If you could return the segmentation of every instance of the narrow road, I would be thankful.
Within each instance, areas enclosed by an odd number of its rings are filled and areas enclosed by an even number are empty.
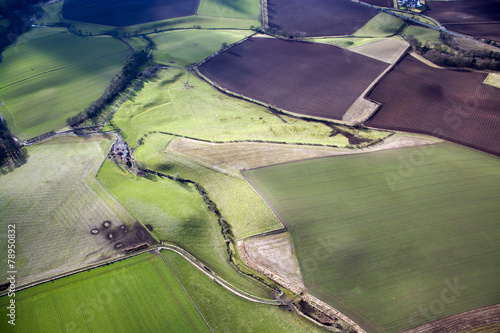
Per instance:
[[[148,252],[155,250],[167,250],[172,251],[182,256],[186,260],[201,271],[215,282],[237,296],[238,296],[252,302],[274,306],[281,305],[281,302],[277,300],[266,299],[255,296],[241,290],[235,287],[213,272],[194,256],[187,251],[175,245],[162,244],[160,245],[153,246],[144,250],[102,261],[67,272],[35,281],[22,285],[16,286],[16,292],[45,283],[73,275],[91,269],[106,265]],[[4,291],[0,292],[0,297],[4,296],[8,293],[8,289]]]

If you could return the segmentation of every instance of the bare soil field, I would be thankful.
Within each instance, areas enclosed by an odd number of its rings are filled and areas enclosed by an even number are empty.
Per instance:
[[[464,0],[462,1],[427,1],[428,9],[423,13],[437,20],[444,25],[447,29],[468,35],[477,36],[488,39],[496,40],[500,40],[500,0]]]
[[[363,0],[363,2],[374,5],[384,7],[393,8],[394,6],[393,0]]]
[[[433,68],[426,65],[411,56],[407,56],[378,83],[368,97],[382,104],[378,111],[365,124],[372,127],[428,134],[461,144],[496,155],[500,157],[500,89],[484,84],[487,74],[483,73]]]
[[[84,0],[68,0],[64,2],[62,13],[64,19],[97,24],[115,26],[126,26],[145,23],[179,17],[193,15],[195,14],[200,0],[114,0],[104,1]]]
[[[405,41],[394,39],[382,39],[373,42],[354,47],[349,49],[350,51],[364,55],[375,59],[381,61],[391,64],[397,62],[409,46]]]
[[[310,0],[306,1],[298,0],[267,0],[268,8],[269,24],[270,28],[285,29],[292,34],[295,31],[304,32],[309,36],[319,36],[350,35],[360,28],[379,12],[366,6],[361,5],[348,0]]]
[[[444,332],[469,332],[478,328],[500,323],[500,304],[477,309],[444,318],[415,328],[404,332],[406,333]],[[483,331],[486,332],[498,332],[496,329]]]
[[[290,282],[295,286],[304,289],[304,284],[297,259],[295,255],[291,236],[289,232],[283,232],[278,234],[273,234],[262,237],[252,237],[244,240],[243,245],[247,254],[251,259],[277,275]]]
[[[388,64],[335,46],[317,43],[300,42],[266,38],[251,38],[203,64],[199,69],[201,73],[225,89],[280,108],[288,111],[305,115],[340,120],[348,109],[367,87],[387,68]]]

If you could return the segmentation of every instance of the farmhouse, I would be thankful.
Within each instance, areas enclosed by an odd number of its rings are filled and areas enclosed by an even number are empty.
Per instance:
[[[403,6],[415,8],[422,7],[422,4],[420,0],[398,0],[398,4],[401,6]]]

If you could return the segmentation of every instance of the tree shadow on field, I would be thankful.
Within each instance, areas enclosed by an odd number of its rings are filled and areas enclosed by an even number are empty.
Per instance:
[[[172,84],[178,81],[185,73],[184,72],[180,72],[176,74],[171,78],[169,79],[162,80],[162,82],[160,82],[160,86],[162,86],[162,87],[167,85]]]
[[[228,7],[235,11],[239,13],[242,13],[246,15],[250,15],[251,13],[243,8],[237,5],[238,2],[233,0],[213,0],[211,1],[215,4],[219,4],[221,6]]]

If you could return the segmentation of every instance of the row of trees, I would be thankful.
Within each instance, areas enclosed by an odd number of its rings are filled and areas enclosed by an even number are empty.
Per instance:
[[[423,55],[428,60],[440,66],[454,67],[469,68],[481,70],[491,70],[500,71],[500,52],[486,49],[466,49],[461,47],[447,35],[442,33],[441,38],[446,45],[439,44],[429,45],[429,43],[422,44],[418,39],[412,35],[407,36],[407,40],[413,49]]]
[[[292,39],[303,39],[308,35],[304,32],[299,31],[289,32],[285,27],[284,29],[280,29],[276,27],[269,27],[264,30],[258,27],[256,27],[252,25],[253,26],[250,26],[251,30],[262,33],[266,33],[274,36],[287,38]]]
[[[83,111],[74,116],[67,119],[68,125],[74,127],[90,119],[95,121],[99,117],[106,107],[115,101],[116,99],[139,74],[148,60],[147,51],[141,50],[128,57],[121,71],[115,76],[106,90],[101,96],[101,97],[90,105]],[[142,71],[142,74],[146,76],[155,76],[155,68],[149,67]]]
[[[0,120],[0,172],[5,173],[13,168],[21,166],[27,162],[28,155],[27,150],[23,148],[21,144],[12,134],[8,129],[6,125]]]

